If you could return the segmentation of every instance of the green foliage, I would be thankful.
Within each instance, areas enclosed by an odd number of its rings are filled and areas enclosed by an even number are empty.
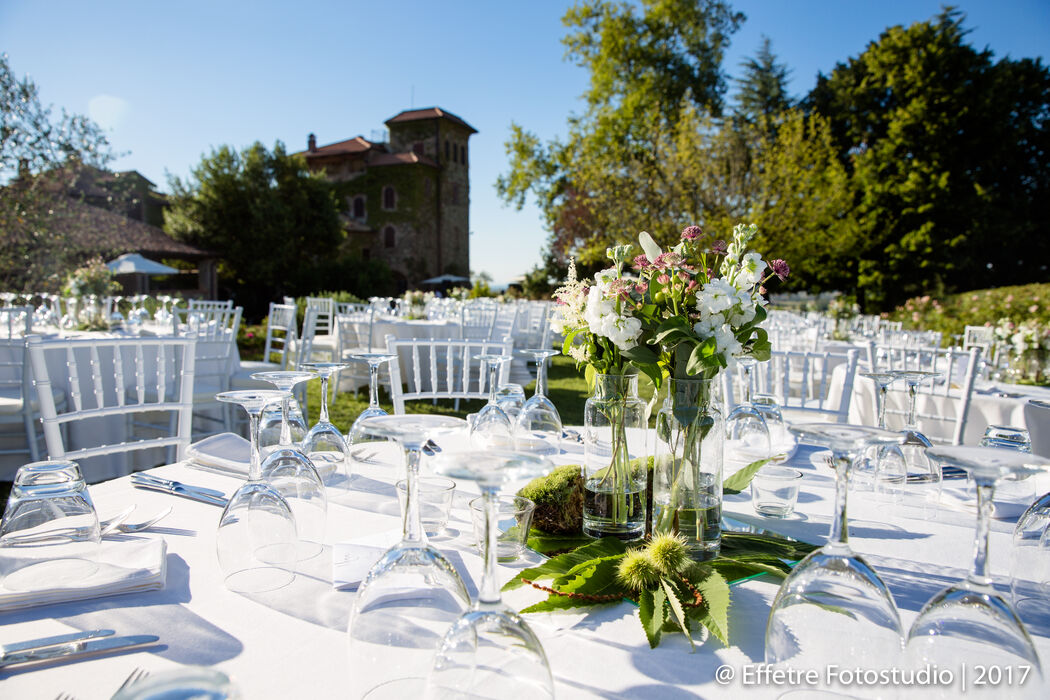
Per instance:
[[[363,286],[352,290],[362,293],[373,276],[368,263],[340,255],[344,236],[331,186],[322,175],[310,173],[302,156],[289,155],[279,141],[271,152],[258,142],[240,152],[224,145],[205,156],[186,181],[171,177],[171,206],[165,213],[165,229],[175,237],[216,253],[220,258],[220,282],[252,318],[264,314],[269,302],[282,296],[303,295],[324,287],[348,288],[347,282]]]
[[[830,76],[820,76],[808,102],[830,120],[841,161],[850,170],[855,230],[848,272],[856,277],[855,290],[865,309],[887,308],[912,296],[1046,279],[1046,270],[1019,259],[1045,260],[1050,250],[1044,204],[1050,194],[1050,168],[1046,167],[1050,138],[1050,74],[1039,60],[994,60],[990,49],[979,51],[967,42],[962,13],[948,8],[930,21],[889,28],[861,54],[836,67]]]
[[[887,315],[890,320],[902,321],[906,328],[941,331],[945,343],[950,342],[953,335],[962,335],[967,325],[995,325],[1000,318],[1006,318],[1018,324],[1030,319],[1045,326],[1050,324],[1050,283],[998,287],[994,289],[975,290],[942,296],[926,295],[909,299]]]
[[[0,185],[0,232],[0,286],[7,290],[58,291],[67,273],[83,262],[81,252],[70,243],[71,222],[76,222],[70,211],[76,202],[69,195],[82,163],[103,167],[114,158],[104,132],[87,117],[66,112],[56,115],[41,102],[37,85],[27,77],[19,79],[14,73],[5,54],[0,54]]]
[[[579,465],[564,465],[556,468],[550,474],[534,479],[521,489],[517,494],[536,502],[536,508],[533,518],[536,527],[546,533],[557,535],[579,532],[581,524],[584,489],[584,484]]]
[[[744,72],[743,77],[737,80],[736,115],[752,124],[770,124],[792,106],[793,101],[788,93],[788,80],[791,70],[784,64],[778,63],[772,51],[770,38],[764,36],[762,44],[755,56],[747,59],[740,64]]]

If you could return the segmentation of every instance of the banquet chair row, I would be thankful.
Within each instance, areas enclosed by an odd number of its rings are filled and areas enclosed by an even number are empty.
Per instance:
[[[39,423],[40,406],[32,387],[31,374],[28,370],[28,356],[25,339],[31,333],[32,311],[30,306],[0,308],[0,362],[0,436],[2,440],[0,454],[26,454],[30,461],[38,461],[40,457],[40,442],[42,435],[35,429]]]

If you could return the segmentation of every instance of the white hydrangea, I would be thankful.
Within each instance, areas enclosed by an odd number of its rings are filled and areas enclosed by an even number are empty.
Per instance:
[[[724,312],[732,307],[736,301],[737,290],[733,285],[721,278],[716,278],[707,283],[697,295],[697,308],[703,318]]]
[[[584,318],[591,333],[608,338],[621,350],[626,350],[637,344],[637,339],[641,335],[642,329],[640,320],[632,316],[627,317],[617,314],[615,306],[615,301],[606,297],[604,291],[608,284],[607,279],[600,279],[596,285],[589,290],[587,304],[584,313]]]

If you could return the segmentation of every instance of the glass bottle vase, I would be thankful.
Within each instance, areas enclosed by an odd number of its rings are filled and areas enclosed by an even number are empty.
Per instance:
[[[638,397],[638,375],[618,375],[596,374],[593,396],[586,400],[584,412],[584,457],[582,469],[585,486],[583,513],[583,533],[597,538],[613,536],[626,541],[641,539],[646,531],[647,427],[645,402]]]
[[[713,399],[716,379],[670,379],[668,396],[657,417],[653,483],[653,508],[652,529],[654,534],[675,533],[685,537],[694,559],[701,561],[713,558],[719,553],[721,538],[722,481],[724,454],[725,424],[722,412]]]

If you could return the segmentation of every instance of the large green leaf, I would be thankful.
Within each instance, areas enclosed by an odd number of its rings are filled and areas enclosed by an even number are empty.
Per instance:
[[[639,618],[651,648],[655,648],[659,645],[664,618],[665,605],[664,607],[665,598],[662,588],[655,592],[649,591],[643,591],[639,597]]]
[[[723,481],[723,494],[737,494],[744,490],[750,483],[756,473],[771,460],[768,458],[753,462],[744,467]]]
[[[522,578],[534,581],[557,578],[564,575],[581,564],[591,560],[621,554],[626,551],[626,545],[616,538],[608,537],[593,542],[570,552],[553,557],[539,566],[523,570],[503,587],[504,591],[515,589],[523,585]]]
[[[622,553],[585,562],[573,568],[563,576],[555,580],[553,587],[562,592],[598,596],[616,595],[621,598],[630,595],[630,591],[619,581],[616,574],[620,562],[623,558]]]
[[[711,570],[709,574],[696,584],[704,600],[703,612],[698,620],[716,636],[724,645],[729,646],[728,625],[728,613],[730,602],[730,589],[726,581],[717,571]]]
[[[542,554],[550,556],[570,551],[595,541],[592,538],[582,534],[549,534],[535,528],[531,528],[527,542],[528,547]]]
[[[672,612],[673,616],[679,627],[690,643],[691,650],[695,651],[695,644],[689,631],[686,618],[686,614],[681,602],[678,598],[676,587],[671,585],[666,578],[661,577],[660,582],[661,588],[666,594],[668,604]]]

